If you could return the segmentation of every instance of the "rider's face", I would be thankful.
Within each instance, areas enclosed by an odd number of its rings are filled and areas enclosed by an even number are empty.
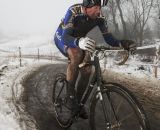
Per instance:
[[[95,19],[100,15],[101,7],[96,5],[97,6],[89,7],[91,8],[86,8],[86,13],[90,18]]]

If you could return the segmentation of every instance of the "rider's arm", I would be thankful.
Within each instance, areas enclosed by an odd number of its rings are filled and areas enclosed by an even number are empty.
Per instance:
[[[112,34],[108,32],[108,27],[106,22],[104,18],[99,18],[98,23],[98,25],[101,31],[104,38],[105,42],[112,46],[119,47],[120,45],[120,40],[116,39]]]
[[[78,39],[74,37],[73,36],[74,30],[73,23],[72,24],[73,20],[74,15],[73,17],[73,12],[69,9],[66,14],[64,19],[62,27],[63,29],[62,39],[64,43],[67,47],[77,47],[77,45]]]

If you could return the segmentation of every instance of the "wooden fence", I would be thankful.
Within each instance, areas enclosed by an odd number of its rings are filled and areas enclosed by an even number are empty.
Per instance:
[[[36,53],[34,54],[24,54],[21,47],[18,47],[18,51],[15,51],[17,52],[6,57],[13,57],[18,59],[19,61],[19,66],[22,67],[22,63],[23,59],[34,59],[38,61],[43,60],[48,60],[52,62],[53,61],[58,61],[56,60],[61,61],[66,61],[66,59],[62,59],[54,53],[51,52],[50,54],[41,54],[40,50],[41,49],[37,48],[37,55]]]
[[[137,54],[141,56],[142,57],[151,57],[155,60],[153,60],[153,64],[141,64],[141,66],[149,65],[153,67],[154,77],[157,78],[158,72],[159,63],[160,57],[160,46],[158,46],[154,48],[144,48],[144,49],[142,48],[137,51]],[[50,55],[42,55],[40,52],[39,47],[37,50],[37,54],[28,54],[26,55],[25,53],[24,55],[20,46],[18,49],[18,55],[15,56],[19,59],[19,65],[22,66],[22,60],[23,58],[36,59],[39,61],[40,59],[44,59],[52,61],[55,60],[55,61],[58,60],[66,61],[66,59],[62,59],[54,54],[52,56],[52,52]],[[107,63],[108,62],[104,63],[107,64]]]

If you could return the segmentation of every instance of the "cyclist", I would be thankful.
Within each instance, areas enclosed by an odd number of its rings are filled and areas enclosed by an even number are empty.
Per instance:
[[[65,16],[62,20],[55,34],[54,40],[57,47],[64,56],[68,57],[69,61],[67,69],[67,82],[68,80],[67,90],[68,100],[67,105],[71,107],[73,113],[77,111],[78,111],[79,105],[80,100],[83,94],[88,83],[91,72],[91,66],[87,65],[81,68],[79,68],[79,64],[83,61],[84,55],[84,51],[88,51],[92,53],[95,51],[95,41],[92,39],[86,36],[87,33],[96,26],[98,26],[101,31],[103,36],[106,43],[112,46],[118,46],[116,47],[122,46],[123,48],[128,50],[132,48],[135,48],[135,44],[133,41],[129,40],[119,40],[113,37],[111,33],[108,32],[107,25],[104,17],[102,16],[101,11],[101,7],[105,5],[107,2],[107,0],[83,0],[83,4],[76,4],[70,7],[69,8]],[[83,108],[80,114],[80,117],[87,119],[88,117],[87,113],[83,106]],[[77,81],[78,75],[79,73],[81,77]],[[75,91],[75,84],[77,84],[77,91]]]

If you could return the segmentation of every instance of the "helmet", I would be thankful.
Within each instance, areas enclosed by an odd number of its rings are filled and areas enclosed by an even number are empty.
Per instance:
[[[86,7],[91,7],[96,5],[103,6],[107,5],[108,1],[109,0],[83,0],[83,6]]]

